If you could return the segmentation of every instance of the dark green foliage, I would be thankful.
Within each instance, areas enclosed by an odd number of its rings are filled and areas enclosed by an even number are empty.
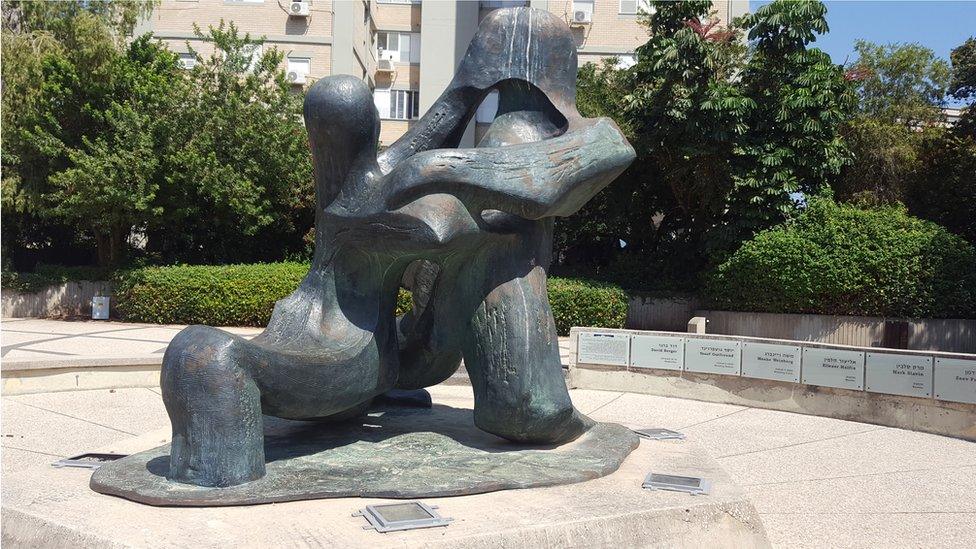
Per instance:
[[[781,222],[796,212],[795,193],[814,194],[832,182],[850,157],[838,129],[854,107],[853,86],[825,53],[810,46],[816,35],[827,31],[824,4],[814,1],[778,1],[760,7],[757,12],[722,29],[710,13],[711,1],[655,2],[656,13],[648,18],[649,40],[637,49],[637,65],[619,71],[610,64],[580,69],[577,102],[582,113],[614,117],[635,147],[639,158],[618,180],[571,219],[558,221],[556,235],[557,267],[584,272],[634,273],[630,285],[650,289],[694,287],[702,267],[731,251],[756,232]],[[619,268],[614,265],[646,265],[642,273]],[[664,261],[680,264],[683,270],[657,268]],[[737,38],[746,31],[752,43],[748,49]]]
[[[103,268],[82,266],[72,267],[38,264],[33,272],[16,272],[3,270],[2,275],[2,288],[6,290],[12,290],[24,292],[34,292],[49,286],[68,282],[85,281],[103,281],[111,279],[113,275],[112,271]]]
[[[291,293],[307,273],[310,265],[303,263],[276,263],[220,266],[183,266],[142,268],[120,274],[116,293],[119,312],[122,320],[166,324],[203,324],[217,326],[263,326],[268,322],[275,302]]]
[[[576,326],[611,328],[623,328],[628,310],[628,296],[619,286],[582,279],[574,279],[550,277],[548,281],[548,295],[558,334],[567,336],[571,327]]]
[[[260,41],[238,32],[232,23],[198,32],[198,37],[213,44],[217,51],[190,71],[178,69],[177,57],[149,35],[130,40],[126,37],[138,15],[144,15],[157,1],[4,2],[3,65],[3,213],[6,223],[2,242],[8,265],[27,270],[37,261],[86,262],[96,249],[100,266],[116,266],[141,254],[156,262],[225,263],[282,259],[304,251],[302,238],[313,224],[314,200],[306,136],[301,120],[302,95],[293,93],[281,69],[284,53],[269,47],[258,58],[251,54]],[[130,250],[129,241],[132,234],[145,243],[145,251]]]
[[[916,43],[882,45],[860,40],[855,42],[855,50],[858,56],[850,68],[857,76],[859,100],[859,111],[863,115],[889,123],[909,125],[931,123],[939,120],[941,116],[940,108],[944,101],[950,78],[950,68],[946,61],[937,57],[933,50]]]
[[[957,99],[968,103],[966,110],[954,130],[958,135],[976,139],[976,91],[976,38],[970,37],[961,45],[951,51],[950,56],[952,67],[952,78],[949,85],[948,93]]]
[[[272,263],[223,266],[183,266],[142,268],[121,273],[117,278],[117,307],[122,319],[129,321],[169,324],[202,324],[220,326],[246,325],[255,326],[266,325],[276,301],[290,294],[309,270],[308,263]],[[623,327],[627,310],[627,295],[617,286],[583,280],[550,278],[548,283],[550,301],[559,334],[567,335],[571,326]],[[397,314],[402,314],[411,307],[411,294],[401,289],[398,297]]]
[[[890,206],[868,209],[819,198],[812,200],[806,211],[791,223],[761,233],[746,243],[713,271],[706,292],[711,306],[720,309],[784,313],[803,313],[903,317],[976,318],[976,251],[971,244],[932,223],[909,216],[903,208]]]
[[[976,141],[973,137],[955,136],[945,131],[945,135],[923,140],[918,151],[918,169],[904,200],[912,214],[934,222],[959,235],[976,245]]]

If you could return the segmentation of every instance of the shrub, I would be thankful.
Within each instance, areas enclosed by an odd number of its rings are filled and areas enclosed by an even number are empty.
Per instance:
[[[295,289],[309,269],[308,263],[278,263],[226,266],[184,266],[143,268],[119,274],[117,293],[118,309],[123,320],[154,323],[262,326],[268,322],[275,302],[291,293]],[[549,278],[549,296],[559,334],[567,335],[571,326],[622,327],[626,318],[627,296],[619,287],[585,280]],[[411,308],[411,293],[401,289],[397,302],[396,314],[402,314]]]
[[[104,268],[85,266],[68,267],[57,265],[38,264],[33,272],[25,272],[3,271],[1,277],[3,289],[25,292],[34,292],[51,285],[80,281],[98,281],[109,280],[112,276],[112,271]]]
[[[711,273],[706,288],[706,299],[712,307],[733,310],[786,313],[806,313],[900,317],[976,317],[976,250],[964,240],[933,223],[909,216],[901,205],[866,209],[817,197],[794,222],[757,234]]]
[[[275,302],[291,293],[298,285],[308,271],[309,265],[305,263],[274,263],[221,266],[182,266],[141,268],[123,273],[118,277],[117,295],[117,307],[122,319],[129,321],[170,324],[203,324],[219,326],[237,325],[262,326],[267,324]]]
[[[628,310],[628,296],[619,286],[582,279],[575,279],[551,277],[548,281],[548,296],[559,335],[568,335],[570,328],[576,326],[611,328],[623,328]]]

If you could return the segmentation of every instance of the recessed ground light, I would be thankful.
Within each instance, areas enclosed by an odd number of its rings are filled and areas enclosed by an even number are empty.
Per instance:
[[[414,529],[446,526],[454,519],[441,517],[435,510],[436,508],[420,502],[407,502],[394,504],[367,506],[352,516],[364,516],[371,523],[362,529],[373,529],[381,533]]]
[[[642,487],[646,489],[676,491],[688,493],[694,495],[707,495],[711,487],[711,482],[702,478],[654,473],[649,473],[643,483]]]
[[[117,460],[126,457],[126,455],[103,453],[87,453],[63,459],[53,463],[52,466],[60,468],[63,467],[72,467],[96,469],[105,463]]]
[[[685,439],[686,437],[683,433],[663,428],[648,428],[644,429],[634,429],[633,432],[644,438],[656,440],[681,439]]]

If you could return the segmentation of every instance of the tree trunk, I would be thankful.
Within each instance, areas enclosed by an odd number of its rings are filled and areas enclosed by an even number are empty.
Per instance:
[[[122,247],[124,242],[123,235],[123,228],[117,225],[110,228],[108,233],[95,233],[98,264],[101,267],[113,267],[117,266],[121,258],[122,252]]]

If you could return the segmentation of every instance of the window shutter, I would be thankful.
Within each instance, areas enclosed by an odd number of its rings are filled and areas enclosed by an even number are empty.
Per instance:
[[[374,92],[374,103],[381,118],[390,118],[390,90],[376,89]]]
[[[398,62],[409,62],[411,50],[410,45],[410,33],[399,33],[399,57]]]
[[[409,60],[412,63],[420,63],[421,45],[421,37],[420,33],[410,33]]]
[[[620,0],[619,5],[619,13],[624,14],[636,14],[637,10],[638,0]]]

